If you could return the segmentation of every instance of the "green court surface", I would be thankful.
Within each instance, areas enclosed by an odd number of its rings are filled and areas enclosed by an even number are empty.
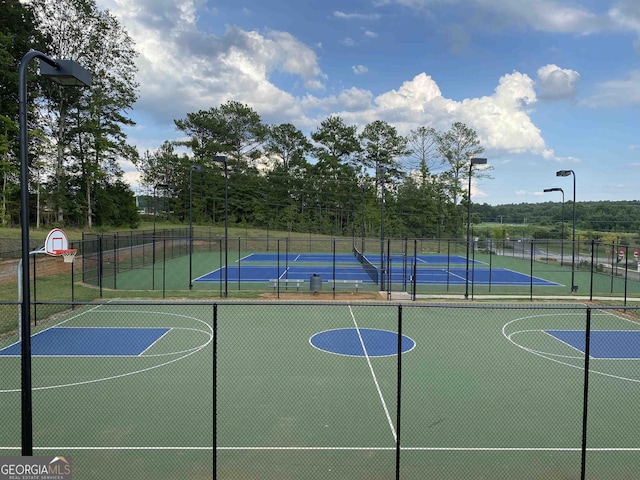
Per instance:
[[[421,479],[429,472],[429,478],[453,479],[502,478],[537,479],[579,478],[583,407],[583,375],[581,355],[560,342],[549,342],[543,329],[584,327],[584,310],[483,309],[403,307],[403,333],[417,342],[414,349],[402,355],[400,478]],[[219,344],[218,469],[223,478],[361,478],[393,478],[395,456],[397,356],[371,358],[336,355],[313,348],[307,340],[319,331],[347,328],[396,330],[397,307],[364,306],[294,307],[285,313],[280,306],[247,307],[232,324],[220,323],[220,338],[233,337],[234,342]],[[640,399],[640,375],[637,360],[619,361],[604,360],[592,363],[591,400],[588,448],[606,449],[588,452],[587,467],[593,478],[637,478],[640,471],[636,433],[640,423],[635,417]],[[594,315],[594,328],[637,329],[639,325],[607,312]]]
[[[212,307],[193,305],[147,305],[101,305],[81,306],[36,327],[31,346],[41,331],[63,326],[83,330],[99,328],[170,328],[169,332],[140,355],[105,356],[88,354],[79,356],[64,356],[64,345],[59,346],[63,354],[56,356],[40,356],[33,349],[33,435],[34,455],[57,455],[72,459],[75,479],[148,478],[171,479],[211,479],[213,469],[213,388]],[[20,454],[20,357],[0,356],[0,397],[3,407],[1,411],[0,451],[3,456]],[[39,311],[59,309],[59,305],[38,305]],[[14,313],[15,306],[3,306],[3,313]],[[2,346],[15,342],[16,337],[3,340]]]
[[[395,479],[397,459],[401,478],[563,480],[580,478],[584,409],[584,353],[548,332],[583,332],[588,308],[581,305],[426,305],[412,304],[223,302],[206,303],[81,305],[38,327],[110,328],[170,329],[140,355],[33,356],[34,453],[70,456],[79,479],[135,478],[186,479]],[[635,348],[623,358],[614,358],[618,346],[609,344],[610,357],[590,358],[586,466],[586,479],[640,479],[640,414],[640,370]],[[0,399],[3,403],[0,454],[16,455],[20,445],[20,358],[0,355]],[[621,334],[640,331],[636,310],[595,308],[590,310],[592,330]],[[399,325],[402,329],[404,354],[396,353]],[[0,305],[4,314],[14,313],[15,305]],[[16,338],[7,338],[0,345],[7,347]]]

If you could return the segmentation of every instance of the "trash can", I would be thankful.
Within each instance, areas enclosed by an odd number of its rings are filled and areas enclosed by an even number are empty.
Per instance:
[[[321,291],[322,287],[322,277],[316,274],[313,274],[310,278],[310,291],[316,293]]]

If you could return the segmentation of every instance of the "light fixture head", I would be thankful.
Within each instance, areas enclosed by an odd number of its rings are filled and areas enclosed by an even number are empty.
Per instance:
[[[481,158],[475,157],[470,159],[471,165],[476,165],[487,164],[487,158]]]
[[[195,171],[199,172],[203,171],[203,167],[199,165],[192,165],[190,169],[192,170],[190,171]]]
[[[227,161],[227,156],[220,155],[216,155],[213,160],[216,162],[221,162],[226,163]]]
[[[546,193],[559,191],[562,192],[564,191],[560,188],[556,187],[554,188],[550,188],[542,190]]]
[[[556,172],[556,176],[560,177],[564,177],[569,176],[572,174],[572,170],[561,170]]]
[[[43,61],[40,62],[40,72],[41,76],[46,77],[56,83],[63,86],[91,86],[92,81],[90,72],[76,62],[71,60],[55,60],[55,65],[51,65]]]

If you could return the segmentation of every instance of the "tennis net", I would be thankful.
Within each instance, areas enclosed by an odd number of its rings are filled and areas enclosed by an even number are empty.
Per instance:
[[[361,264],[366,272],[370,276],[374,283],[378,284],[378,279],[379,275],[377,267],[376,267],[359,251],[355,245],[353,247],[353,253],[356,258]]]

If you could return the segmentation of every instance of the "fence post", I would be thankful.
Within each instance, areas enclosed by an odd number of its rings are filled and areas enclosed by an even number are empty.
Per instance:
[[[397,393],[396,438],[396,480],[400,480],[400,461],[401,445],[400,438],[401,416],[401,398],[402,376],[402,307],[401,303],[398,307],[397,352]]]
[[[76,309],[75,308],[75,299],[74,278],[74,269],[75,261],[71,262],[70,266],[71,270],[71,294],[72,310]],[[72,247],[73,249],[73,245],[72,243]]]
[[[33,279],[32,298],[33,312],[34,326],[37,325],[37,280],[36,263],[37,263],[36,259],[37,255],[32,255],[33,259]]]
[[[629,256],[630,244],[629,244],[626,249],[625,254],[625,287],[624,302],[624,306],[627,306],[628,281],[629,273]]]
[[[336,240],[334,237],[332,240],[332,266],[333,288],[333,299],[337,298],[336,297]]]
[[[280,239],[278,239],[277,242],[277,272],[276,279],[277,297],[279,300],[280,296]]]
[[[591,254],[590,275],[590,301],[594,300],[593,299],[593,293],[594,273],[594,258],[595,246],[596,244],[595,239],[591,239]]]
[[[530,301],[533,301],[533,278],[534,256],[534,242],[533,239],[530,243]]]
[[[101,299],[103,296],[103,235],[101,234],[98,238],[98,278],[100,297]]]
[[[582,448],[581,446],[581,480],[585,480],[586,452],[587,423],[588,403],[588,391],[589,369],[590,345],[591,319],[591,308],[588,306],[586,313],[585,342],[584,380],[583,403]]]
[[[162,296],[163,300],[165,298],[166,286],[165,284],[166,280],[166,239],[167,238],[163,237],[163,258],[162,279]]]
[[[214,462],[213,466],[215,472],[217,465],[217,427],[216,429],[217,421],[217,334],[218,312],[218,304],[214,302],[213,307],[213,319],[212,317],[213,325],[213,378],[213,417],[214,423],[212,435],[213,435],[213,448]]]
[[[119,256],[118,245],[119,243],[117,234],[113,234],[113,251],[114,273],[114,287],[113,285],[114,290],[117,289],[117,284],[118,262],[118,254]]]
[[[414,257],[412,269],[412,289],[413,291],[412,300],[416,301],[417,297],[417,241],[418,240],[414,239]]]

